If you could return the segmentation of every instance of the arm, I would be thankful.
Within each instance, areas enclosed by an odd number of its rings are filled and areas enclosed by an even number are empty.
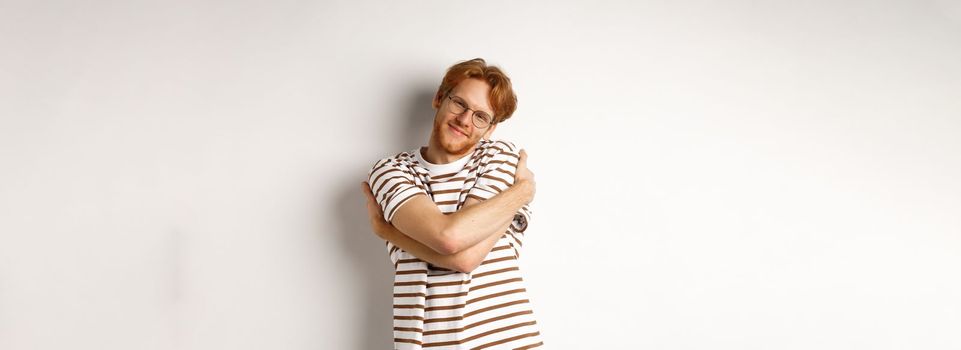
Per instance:
[[[456,254],[477,244],[495,233],[502,234],[507,228],[517,211],[524,205],[528,203],[533,195],[533,184],[522,180],[488,200],[480,201],[474,198],[467,199],[477,204],[462,207],[459,211],[446,215],[425,195],[417,195],[398,209],[391,222],[394,227],[411,238],[442,254]]]
[[[407,236],[442,254],[454,254],[473,246],[492,234],[504,232],[500,228],[505,225],[509,225],[517,211],[532,200],[535,190],[533,175],[526,167],[526,152],[521,149],[518,153],[504,152],[498,155],[498,168],[489,175],[482,177],[471,191],[469,198],[487,199],[448,215],[443,214],[423,190],[418,189],[413,178],[406,174],[403,169],[392,168],[388,162],[374,168],[368,176],[369,186],[375,194],[375,201],[383,207],[384,219]],[[501,192],[502,185],[484,185],[485,182],[499,182],[509,186]],[[516,164],[510,162],[515,156],[517,160]]]
[[[409,237],[384,220],[380,207],[376,204],[368,186],[364,185],[363,188],[368,199],[367,205],[372,227],[379,236],[417,257],[434,265],[464,273],[470,273],[480,265],[503,234],[507,229],[509,224],[502,227],[501,234],[493,234],[474,245],[455,254],[441,254],[421,243]],[[481,201],[471,198],[465,201],[464,207],[473,206]]]

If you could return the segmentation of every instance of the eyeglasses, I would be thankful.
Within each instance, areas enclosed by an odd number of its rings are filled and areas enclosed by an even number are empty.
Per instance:
[[[473,123],[477,128],[482,129],[487,128],[492,123],[493,119],[490,115],[485,112],[470,109],[464,100],[458,97],[448,94],[448,98],[451,102],[447,104],[450,112],[459,115],[469,110],[473,111],[472,117]]]

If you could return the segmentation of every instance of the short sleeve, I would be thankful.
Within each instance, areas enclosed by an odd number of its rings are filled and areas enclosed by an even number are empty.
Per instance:
[[[487,161],[480,169],[475,183],[466,196],[482,200],[488,199],[512,186],[515,180],[515,175],[517,164],[519,160],[519,151],[513,143],[502,141],[498,141],[489,146],[492,155],[484,158],[482,162]]]
[[[381,207],[386,221],[391,222],[394,215],[401,206],[418,194],[427,194],[423,185],[414,175],[411,169],[405,166],[392,158],[386,158],[376,162],[368,174],[368,183],[377,202]]]

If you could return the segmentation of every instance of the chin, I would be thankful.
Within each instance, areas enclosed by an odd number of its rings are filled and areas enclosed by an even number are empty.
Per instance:
[[[457,141],[448,139],[441,143],[443,147],[447,153],[457,155],[467,153],[471,148],[474,144],[469,140],[463,140]]]
[[[459,155],[469,152],[470,150],[479,140],[473,140],[460,137],[455,138],[447,134],[445,128],[447,124],[439,123],[434,123],[433,135],[437,135],[440,147],[448,154]]]
[[[448,143],[443,146],[447,152],[447,153],[456,155],[466,153],[470,149],[472,145],[468,143]]]

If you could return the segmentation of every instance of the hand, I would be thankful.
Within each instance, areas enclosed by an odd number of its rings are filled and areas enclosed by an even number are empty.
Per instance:
[[[536,184],[534,174],[527,166],[527,156],[526,151],[522,149],[519,153],[519,159],[515,173],[515,184],[526,183],[530,189],[530,194],[528,199],[528,203],[532,202],[536,191]]]
[[[365,181],[361,183],[365,195],[367,199],[367,208],[372,229],[380,238],[385,239],[385,234],[388,230],[390,225],[383,217],[383,213],[380,207],[377,203],[368,183]]]

